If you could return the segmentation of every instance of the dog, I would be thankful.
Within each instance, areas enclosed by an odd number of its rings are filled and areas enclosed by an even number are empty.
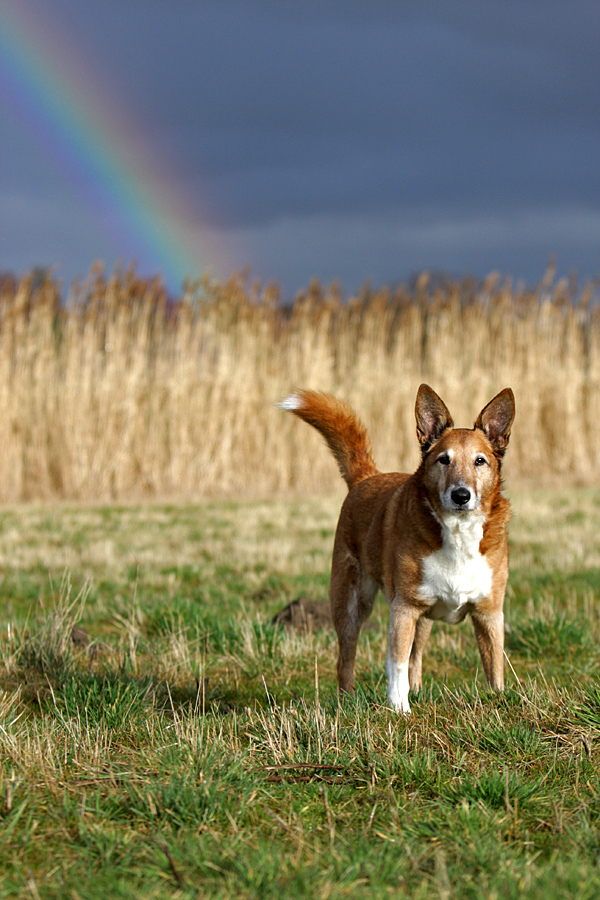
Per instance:
[[[488,686],[503,691],[504,622],[503,605],[508,576],[507,524],[510,517],[509,502],[502,492],[501,467],[515,414],[515,399],[510,387],[500,392],[482,409],[472,429],[455,428],[447,406],[430,386],[422,383],[417,394],[415,411],[422,461],[414,474],[380,473],[374,463],[369,436],[350,406],[326,393],[298,389],[279,405],[320,431],[337,462],[349,490],[341,510],[334,542],[330,587],[331,612],[338,639],[337,675],[340,691],[352,694],[355,684],[355,658],[360,629],[371,612],[378,589],[383,592],[391,608],[387,657],[388,697],[391,707],[409,714],[409,692],[421,687],[423,651],[435,619],[458,624],[470,613]]]

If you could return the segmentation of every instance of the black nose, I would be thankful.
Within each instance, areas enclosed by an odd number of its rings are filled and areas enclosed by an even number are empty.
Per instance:
[[[471,497],[471,493],[466,487],[461,487],[456,489],[451,492],[451,499],[456,505],[461,506],[467,504]]]

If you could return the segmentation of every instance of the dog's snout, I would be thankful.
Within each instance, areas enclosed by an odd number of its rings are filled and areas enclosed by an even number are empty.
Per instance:
[[[471,493],[467,488],[463,487],[455,488],[451,493],[451,498],[453,502],[458,506],[463,506],[468,503],[471,497]]]

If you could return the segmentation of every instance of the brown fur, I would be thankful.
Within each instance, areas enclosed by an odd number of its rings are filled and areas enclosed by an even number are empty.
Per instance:
[[[322,392],[299,390],[293,395],[303,407],[293,411],[305,421],[313,426],[322,434],[338,464],[342,476],[350,489],[360,481],[377,473],[377,468],[373,459],[370,441],[367,432],[360,420],[346,403]]]
[[[507,446],[514,414],[514,396],[509,388],[501,392],[480,412],[473,429],[457,429],[443,401],[425,384],[418,391],[416,406],[417,436],[422,448],[422,461],[414,475],[377,472],[364,426],[346,404],[327,395],[310,391],[298,391],[281,405],[316,428],[324,436],[350,489],[341,510],[333,550],[330,590],[331,611],[339,642],[338,679],[341,691],[353,691],[356,648],[361,626],[370,614],[378,588],[384,592],[391,610],[388,658],[389,698],[392,705],[408,712],[408,688],[420,688],[423,650],[435,617],[456,623],[471,614],[487,681],[494,688],[503,689],[503,604],[508,574],[508,550],[506,528],[510,515],[509,503],[501,492],[501,462]]]

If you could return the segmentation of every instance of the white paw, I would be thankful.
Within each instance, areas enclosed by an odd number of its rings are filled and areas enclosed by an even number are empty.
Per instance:
[[[405,714],[409,714],[411,712],[408,698],[409,692],[408,662],[396,664],[388,652],[387,664],[386,665],[388,677],[388,691],[387,689],[388,700],[392,708]]]
[[[397,697],[388,695],[388,700],[390,705],[395,711],[400,712],[406,715],[411,714],[411,709],[409,704],[408,697]]]

